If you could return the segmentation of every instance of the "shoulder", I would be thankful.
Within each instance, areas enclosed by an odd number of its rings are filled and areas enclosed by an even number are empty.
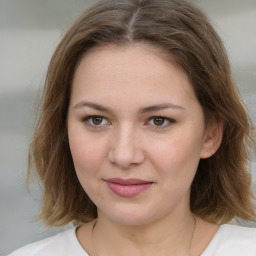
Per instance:
[[[238,256],[242,255],[247,256],[256,256],[256,228],[251,228],[238,226],[234,225],[226,224],[221,226],[209,245],[208,247],[202,255],[203,256],[209,256],[213,255],[224,256],[229,255]]]
[[[73,228],[68,230],[51,237],[42,240],[28,245],[21,248],[15,251],[8,255],[9,256],[41,256],[45,255],[50,256],[58,256],[75,255],[73,256],[79,255],[88,256],[88,255],[83,249],[79,243],[76,237],[75,228]]]

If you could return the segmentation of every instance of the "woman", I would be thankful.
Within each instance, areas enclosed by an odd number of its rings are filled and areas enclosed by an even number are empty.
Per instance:
[[[225,224],[234,218],[255,220],[250,176],[246,169],[249,154],[248,149],[252,139],[250,122],[236,90],[231,74],[229,62],[222,42],[204,15],[194,6],[184,0],[108,0],[99,3],[83,14],[66,34],[53,55],[46,79],[41,112],[30,151],[30,170],[34,166],[45,188],[40,216],[48,226],[61,226],[73,221],[75,227],[54,237],[29,245],[11,254],[13,256],[26,255],[119,255],[123,256],[130,255],[188,255],[192,256],[229,255],[256,255],[256,230]]]

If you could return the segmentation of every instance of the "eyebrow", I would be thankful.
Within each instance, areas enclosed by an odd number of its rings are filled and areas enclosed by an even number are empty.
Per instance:
[[[170,103],[162,103],[164,104],[159,104],[150,106],[143,108],[140,109],[141,114],[142,113],[146,113],[156,111],[167,109],[171,108],[172,109],[178,109],[183,110],[185,109],[181,106]]]
[[[158,104],[146,107],[140,108],[139,111],[141,113],[146,113],[151,112],[158,111],[171,108],[172,109],[178,109],[183,110],[185,109],[181,106],[170,103],[165,103],[161,104]],[[114,112],[110,109],[99,104],[85,101],[82,101],[80,102],[74,106],[74,109],[76,109],[84,107],[89,107],[99,111],[108,113],[112,113]]]
[[[112,111],[110,109],[99,104],[94,103],[90,102],[82,101],[80,102],[74,106],[74,110],[75,109],[83,107],[89,107],[99,111],[108,113],[112,113]]]

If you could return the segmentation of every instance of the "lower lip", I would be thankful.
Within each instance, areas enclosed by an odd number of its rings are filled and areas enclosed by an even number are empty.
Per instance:
[[[118,195],[118,196],[127,197],[131,197],[135,196],[148,189],[153,183],[134,184],[125,185],[109,182],[107,182],[107,184],[111,191]]]

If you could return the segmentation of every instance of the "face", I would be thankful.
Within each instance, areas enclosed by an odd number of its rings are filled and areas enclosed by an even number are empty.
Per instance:
[[[136,225],[145,224],[175,214],[182,214],[189,211],[189,203],[190,187],[200,159],[205,153],[206,128],[205,130],[203,111],[193,92],[192,88],[184,72],[172,64],[162,59],[156,50],[145,45],[139,44],[126,47],[120,47],[110,46],[102,48],[97,48],[83,57],[76,70],[73,81],[70,103],[68,113],[68,133],[70,148],[78,178],[85,191],[98,208],[99,214],[119,223],[130,225]]]

